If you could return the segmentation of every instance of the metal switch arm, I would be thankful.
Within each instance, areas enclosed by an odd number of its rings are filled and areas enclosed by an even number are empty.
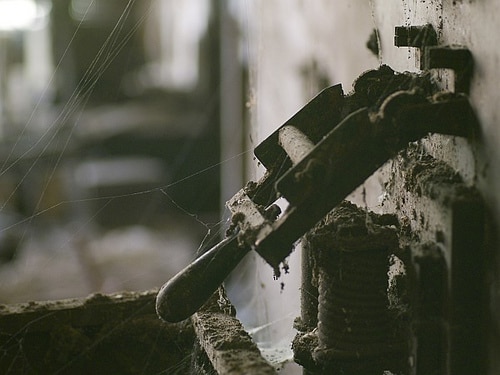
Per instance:
[[[429,96],[430,93],[414,87],[415,80],[402,80],[395,90],[387,93],[377,105],[371,108],[358,106],[364,101],[354,94],[345,98],[337,85],[330,89],[330,95],[327,100],[320,94],[260,145],[256,148],[256,154],[268,169],[267,175],[257,183],[250,183],[236,194],[227,204],[232,213],[233,225],[239,229],[238,233],[221,242],[178,274],[161,288],[157,298],[157,313],[166,321],[177,321],[187,318],[198,309],[217,288],[248,251],[254,249],[279,273],[279,266],[292,251],[294,243],[381,166],[409,143],[432,133],[469,136],[477,121],[466,96],[453,94]],[[281,217],[272,203],[279,196],[285,197],[290,204]],[[316,125],[313,129],[305,127],[303,122],[295,123],[296,118],[306,121],[304,113],[311,114]],[[334,109],[326,106],[328,115],[322,116],[319,112],[326,103],[335,103]],[[379,77],[369,72],[359,78],[364,80]],[[398,79],[389,75],[388,88]],[[281,162],[273,162],[272,157]],[[348,110],[348,116],[342,116]],[[285,163],[286,169],[281,168]],[[328,122],[337,119],[334,123]]]

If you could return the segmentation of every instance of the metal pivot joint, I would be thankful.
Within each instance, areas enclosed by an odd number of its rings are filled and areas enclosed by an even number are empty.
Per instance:
[[[217,245],[163,286],[157,297],[157,311],[164,320],[175,321],[184,319],[197,310],[232,270],[239,260],[250,250],[256,250],[279,275],[280,266],[293,249],[296,242],[381,166],[409,143],[432,133],[448,134],[467,137],[472,133],[476,122],[474,114],[466,96],[452,93],[437,94],[428,74],[395,73],[388,65],[365,73],[356,80],[353,93],[345,96],[339,84],[324,90],[265,140],[255,148],[255,155],[268,171],[260,181],[249,183],[226,203],[232,214],[234,233],[221,244]],[[290,203],[284,213],[279,213],[274,203],[279,197],[283,197]],[[224,262],[221,258],[227,257],[229,262]]]

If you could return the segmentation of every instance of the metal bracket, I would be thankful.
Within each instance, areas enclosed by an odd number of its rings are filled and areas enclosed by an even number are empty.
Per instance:
[[[395,32],[394,43],[396,47],[416,47],[420,52],[420,62],[419,68],[424,71],[432,69],[450,69],[454,71],[454,91],[457,93],[468,93],[470,89],[470,84],[473,72],[474,61],[470,50],[462,46],[438,46],[437,34],[432,25],[428,24],[421,26],[395,26]]]
[[[454,90],[458,93],[469,93],[470,88],[470,84],[472,77],[474,64],[472,54],[467,48],[459,46],[431,46],[429,47],[425,47],[425,57],[423,65],[424,69],[449,69],[453,70],[455,75],[454,80]]]

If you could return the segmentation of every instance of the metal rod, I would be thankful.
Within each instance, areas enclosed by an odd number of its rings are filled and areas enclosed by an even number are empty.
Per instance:
[[[301,161],[314,147],[314,143],[303,133],[297,128],[294,126],[289,125],[282,127],[279,131],[279,144],[285,151],[291,160],[294,165]]]

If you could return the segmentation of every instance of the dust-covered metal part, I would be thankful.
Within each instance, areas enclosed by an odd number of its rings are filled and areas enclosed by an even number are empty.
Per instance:
[[[466,97],[455,94],[437,95],[428,74],[395,73],[388,65],[363,73],[354,83],[354,92],[345,97],[339,84],[323,91],[282,126],[256,147],[255,154],[268,170],[258,183],[249,183],[227,203],[233,215],[231,229],[240,230],[236,239],[226,240],[177,275],[161,289],[157,301],[158,313],[168,321],[172,315],[177,319],[186,318],[195,311],[216,287],[249,250],[255,249],[279,275],[280,266],[293,250],[295,243],[331,210],[381,166],[409,143],[432,133],[468,136],[476,123],[475,116]],[[279,216],[274,201],[282,196],[290,203],[284,213]],[[293,143],[299,143],[306,152],[295,153]],[[203,293],[196,293],[196,284],[203,285]],[[176,288],[185,288],[191,292],[176,292]],[[225,262],[219,258],[228,256],[231,261]],[[289,129],[299,136],[290,136]],[[228,251],[224,250],[225,245],[232,248]],[[197,297],[191,303],[190,297]]]
[[[445,99],[438,95],[430,98],[424,97],[416,90],[397,92],[386,98],[380,107],[373,111],[366,108],[360,109],[348,116],[318,143],[312,151],[297,164],[291,168],[277,181],[276,188],[291,205],[272,225],[273,230],[265,236],[257,236],[256,250],[274,268],[289,255],[291,245],[387,161],[410,142],[420,139],[430,133],[437,133],[461,136],[468,136],[476,123],[475,116],[466,98],[460,95],[449,95]]]
[[[423,63],[423,69],[450,69],[454,71],[454,92],[468,93],[470,89],[470,85],[474,66],[474,62],[470,50],[461,46],[434,46],[425,48],[425,55]]]
[[[212,366],[218,374],[233,375],[239,375],[243,374],[254,375],[269,375],[277,373],[273,366],[266,361],[261,354],[258,348],[249,335],[244,329],[241,323],[234,315],[234,308],[228,301],[221,306],[219,294],[215,293],[212,297],[191,319],[198,339]],[[228,299],[222,296],[226,301]],[[223,290],[220,293],[224,294]]]
[[[474,63],[470,50],[462,46],[438,46],[437,33],[431,24],[419,26],[395,26],[394,46],[399,47],[415,47],[420,51],[419,62],[419,69],[427,71],[433,69],[450,69],[454,71],[454,92],[459,93],[468,93],[470,89],[470,83],[472,78]]]
[[[415,271],[413,276],[415,285],[413,310],[413,328],[414,340],[416,344],[414,350],[417,360],[414,366],[417,374],[427,374],[446,368],[446,346],[447,326],[445,318],[445,303],[448,275],[443,252],[437,244],[433,243],[412,244],[412,256],[411,263]]]
[[[486,347],[487,335],[485,328],[487,319],[484,312],[488,310],[488,293],[484,287],[488,283],[487,270],[487,253],[485,241],[486,209],[481,197],[477,194],[456,199],[452,206],[452,235],[453,241],[451,250],[450,279],[451,284],[450,297],[450,312],[449,316],[450,326],[450,373],[456,374],[487,373]],[[464,353],[471,354],[464,357]]]
[[[394,45],[397,47],[411,47],[422,48],[426,46],[432,46],[437,45],[437,34],[435,30],[431,24],[427,24],[420,26],[396,26],[395,28]]]
[[[285,170],[291,167],[292,164],[283,148],[279,145],[279,133],[283,127],[291,125],[307,136],[314,143],[316,143],[341,120],[342,112],[345,96],[341,85],[337,84],[323,90],[300,110],[256,147],[254,153],[261,163],[270,171],[278,176]]]
[[[314,147],[313,142],[303,133],[294,126],[289,125],[281,128],[279,132],[279,142],[280,146],[284,149],[294,165],[304,158]]]
[[[378,373],[382,374],[384,370],[397,370],[407,361],[407,345],[389,309],[388,292],[388,280],[389,256],[398,248],[397,219],[388,215],[374,215],[347,202],[343,202],[322,220],[307,236],[307,241],[315,254],[316,264],[313,270],[313,277],[319,291],[317,328],[304,330],[296,338],[293,345],[296,360],[309,369],[352,374]],[[308,315],[307,311],[302,311],[302,316]]]
[[[487,292],[485,288],[488,269],[486,258],[488,245],[485,240],[488,229],[487,211],[480,193],[474,185],[467,183],[456,169],[428,153],[424,144],[418,143],[405,149],[395,159],[396,166],[386,186],[386,191],[394,205],[393,209],[406,229],[401,231],[400,240],[407,256],[404,260],[409,296],[409,308],[411,313],[410,352],[412,367],[409,373],[419,375],[438,374],[487,374],[486,345],[488,333],[484,329],[486,325],[488,306]]]
[[[281,212],[279,206],[273,204],[267,208],[263,206],[256,204],[249,196],[245,188],[237,192],[226,204],[232,215],[231,221],[231,226],[228,230],[229,234],[235,229],[239,230],[238,241],[242,247],[252,248],[256,240],[257,235],[268,232],[272,230],[271,224],[278,216]]]

